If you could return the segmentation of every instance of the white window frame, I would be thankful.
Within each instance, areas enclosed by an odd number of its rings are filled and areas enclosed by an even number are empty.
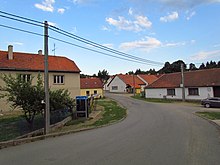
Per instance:
[[[64,75],[54,75],[53,78],[53,83],[56,84],[64,84]]]

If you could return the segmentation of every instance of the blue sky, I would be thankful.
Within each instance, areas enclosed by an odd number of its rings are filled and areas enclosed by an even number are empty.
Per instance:
[[[55,0],[1,0],[0,10],[37,20],[42,22],[46,20],[51,24],[62,29],[95,42],[132,55],[154,61],[164,63],[168,61],[171,63],[177,60],[184,60],[187,64],[191,63],[200,64],[211,60],[216,61],[220,61],[220,0],[138,0]],[[62,55],[74,60],[84,74],[97,74],[99,70],[106,69],[110,74],[123,73],[137,69],[148,70],[151,68],[160,69],[163,65],[154,65],[142,64],[121,60],[85,50],[50,39],[49,42],[49,54],[55,54],[52,50],[55,43],[56,47],[55,55]],[[36,53],[39,49],[43,49],[43,38],[38,36],[28,34],[0,27],[0,50],[7,50],[7,45],[12,44],[14,47],[14,51]],[[0,24],[19,28],[42,34],[44,29],[13,21],[0,17]],[[70,39],[49,30],[50,36],[93,49],[93,47],[86,45]]]

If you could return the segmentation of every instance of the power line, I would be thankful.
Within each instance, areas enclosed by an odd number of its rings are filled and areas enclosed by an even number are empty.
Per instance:
[[[25,21],[15,18],[12,17],[1,15],[0,16],[1,17],[9,19],[20,22],[25,23],[36,26],[43,27],[45,26],[42,25],[38,25],[40,24],[33,23],[26,21]]]
[[[16,28],[9,26],[0,24],[0,26],[6,28],[18,31],[27,33],[39,36],[43,36],[45,35],[41,34],[29,31],[17,28]]]
[[[117,55],[113,55],[101,52],[102,51],[99,51],[74,44],[63,40],[52,37],[49,37],[56,40],[58,40],[61,42],[66,43],[85,49],[95,52],[100,53],[104,55],[106,55],[117,58],[130,61],[139,63],[143,64],[158,65],[163,65],[163,63],[149,60],[142,58],[137,57],[114,49],[110,48],[107,47],[89,40],[78,36],[63,30],[51,25],[49,25],[50,29],[55,32],[56,32],[65,36],[81,42],[103,50],[108,52],[116,54]],[[42,27],[44,27],[44,23],[42,22],[27,18],[13,14],[1,11],[0,12],[1,13],[5,15],[0,15],[0,17],[13,20],[32,25]],[[43,36],[43,35],[33,32],[25,30],[12,27],[4,25],[0,25],[3,27],[24,32],[41,36]],[[122,56],[123,57],[118,57],[118,56]],[[9,16],[4,16],[7,15]]]
[[[90,45],[103,50],[108,51],[115,54],[128,58],[131,58],[135,60],[144,61],[148,63],[152,63],[158,65],[163,65],[163,63],[149,60],[142,58],[137,57],[123,52],[117,51],[119,50],[112,49],[102,45],[89,40],[83,38],[68,32],[53,26],[49,26],[53,28],[50,28],[51,30],[63,35],[64,35],[71,38],[79,41]],[[51,29],[54,28],[56,29]]]
[[[124,58],[120,57],[105,53],[95,50],[88,48],[75,44],[74,44],[70,42],[65,41],[60,39],[54,38],[56,37],[50,37],[49,35],[49,38],[56,40],[60,42],[61,42],[77,47],[87,50],[95,52],[101,54],[112,57],[128,61],[133,62],[134,62],[142,64],[146,64],[147,63],[137,61]],[[18,31],[27,33],[39,36],[43,36],[45,35],[41,34],[25,30],[17,28],[15,28],[13,27],[0,24],[0,26],[6,28]]]
[[[42,22],[38,21],[24,17],[16,15],[6,12],[0,10],[0,13],[7,15],[8,15],[18,18],[26,20],[37,23],[41,24],[45,24]]]

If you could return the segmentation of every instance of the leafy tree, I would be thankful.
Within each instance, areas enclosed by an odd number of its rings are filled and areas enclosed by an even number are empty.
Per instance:
[[[206,69],[205,65],[206,64],[202,63],[199,68],[199,70]]]
[[[198,68],[194,65],[196,64],[190,63],[189,65],[189,69],[190,71],[194,70],[198,70]]]
[[[177,60],[179,61],[176,61],[171,64],[168,62],[166,62],[163,68],[158,71],[160,74],[167,73],[181,72],[181,64],[184,64],[184,69],[186,69],[186,64],[181,60]]]
[[[14,108],[18,108],[22,110],[24,114],[24,116],[29,125],[29,128],[32,130],[35,117],[38,114],[43,114],[43,113],[45,106],[42,102],[43,101],[45,97],[43,83],[42,79],[39,74],[38,76],[36,85],[33,85],[32,82],[33,78],[32,77],[30,81],[24,81],[19,74],[15,77],[11,75],[4,75],[1,77],[5,83],[5,86],[0,89],[5,92],[1,93],[0,98],[2,98],[6,97],[8,101],[12,103],[12,107]],[[49,91],[50,93],[50,110],[53,111],[59,109],[67,108],[71,108],[73,105],[73,99],[70,98],[69,93],[67,90],[60,89],[60,90]]]
[[[105,70],[101,71],[99,69],[98,76],[99,78],[104,81],[108,80],[109,76],[109,72],[108,74],[107,70],[103,69]]]

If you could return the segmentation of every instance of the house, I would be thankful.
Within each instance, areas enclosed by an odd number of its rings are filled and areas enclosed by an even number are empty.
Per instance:
[[[87,96],[98,95],[99,97],[103,97],[103,83],[102,83],[101,79],[93,77],[89,78],[80,78],[81,94],[81,96]]]
[[[185,98],[189,100],[200,100],[209,97],[220,97],[220,68],[214,68],[216,69],[211,69],[192,71],[184,72],[184,74]],[[161,98],[178,99],[182,99],[182,94],[181,73],[177,72],[179,73],[164,74],[157,80],[145,88],[145,97],[148,98]]]
[[[112,80],[114,77],[115,76],[110,76],[106,82],[105,83],[103,87],[104,92],[105,91],[109,91],[110,90],[108,85]]]
[[[33,83],[36,83],[38,74],[44,79],[44,55],[42,55],[42,51],[38,51],[38,54],[34,54],[17,52],[13,52],[13,46],[9,45],[8,51],[0,51],[0,68],[1,74],[10,75],[8,74],[14,75],[19,74],[25,81],[29,81],[32,76],[33,80]],[[71,60],[65,57],[57,56],[48,56],[48,62],[49,82],[49,86],[52,90],[59,89],[68,89],[72,98],[75,98],[75,96],[80,95],[80,71],[76,64]],[[0,110],[9,110],[9,104],[6,103],[6,101],[1,99],[0,102]],[[4,86],[4,83],[2,79],[0,79],[0,86]]]
[[[155,75],[141,74],[136,76],[138,77],[138,78],[142,80],[145,84],[141,86],[141,92],[144,92],[144,88],[158,79],[158,77],[159,76]]]
[[[138,75],[129,75],[117,74],[119,75],[115,75],[114,77],[108,85],[109,89],[109,92],[124,93],[133,93],[134,87],[135,89],[135,93],[140,93],[141,91],[141,86],[146,84],[145,83],[145,82],[141,80],[141,79],[136,76]]]

